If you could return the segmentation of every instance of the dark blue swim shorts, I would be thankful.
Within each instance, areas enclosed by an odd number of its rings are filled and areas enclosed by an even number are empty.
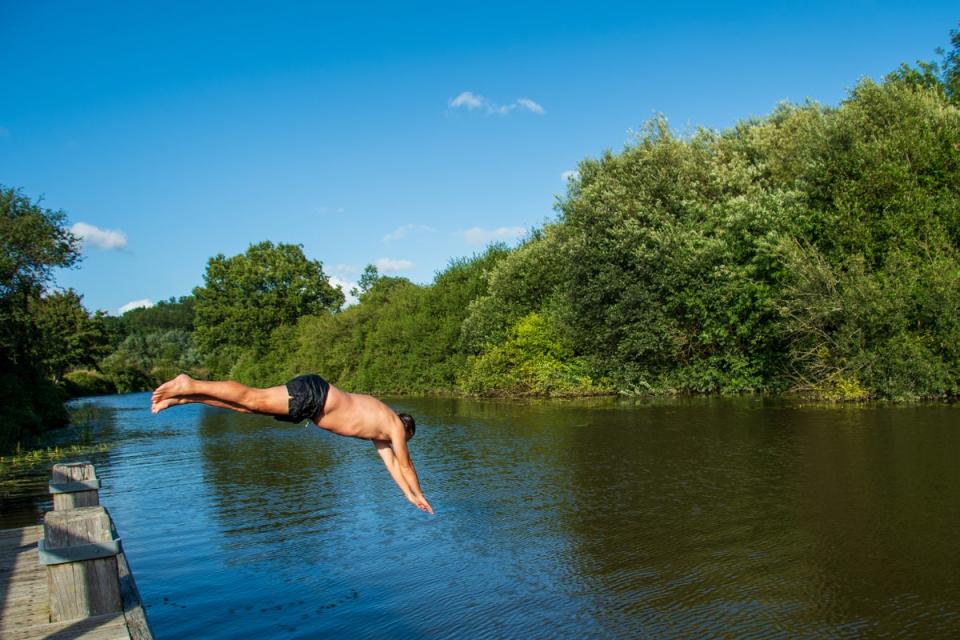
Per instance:
[[[287,415],[276,415],[275,419],[286,422],[299,423],[322,415],[329,390],[329,383],[317,375],[303,375],[295,378],[286,383],[289,398]]]

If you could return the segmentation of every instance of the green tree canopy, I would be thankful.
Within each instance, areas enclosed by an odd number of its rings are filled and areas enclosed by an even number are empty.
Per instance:
[[[30,300],[37,300],[51,283],[53,268],[73,266],[80,258],[78,239],[65,227],[66,216],[63,212],[44,209],[24,196],[17,190],[0,186],[0,357],[11,362],[18,362],[28,357],[30,347],[38,338],[29,315]]]
[[[34,344],[33,350],[36,360],[55,381],[61,381],[66,373],[76,367],[95,366],[98,359],[107,354],[109,347],[108,337],[102,321],[104,315],[101,311],[92,315],[82,306],[82,298],[72,288],[62,292],[53,293],[32,301],[31,314],[42,339]]]
[[[41,292],[50,282],[53,268],[73,266],[80,258],[78,239],[65,227],[66,216],[64,212],[45,209],[32,202],[17,190],[0,186],[0,300],[16,292]]]
[[[320,261],[306,259],[301,246],[266,241],[250,246],[245,253],[227,258],[221,254],[209,260],[204,278],[205,285],[194,290],[195,338],[202,351],[210,355],[225,350],[262,349],[267,345],[272,332],[279,327],[295,324],[301,316],[329,313],[340,308],[344,301],[344,295],[340,288],[331,286]],[[226,366],[214,366],[218,373],[222,373]]]
[[[173,330],[192,331],[194,324],[194,296],[183,296],[178,299],[172,297],[168,300],[162,301],[151,307],[136,308],[128,311],[121,316],[123,325],[128,333],[138,332],[143,333],[154,331],[168,331]]]
[[[948,96],[954,104],[960,106],[960,29],[950,31],[952,49],[943,52],[943,80],[946,90]]]
[[[376,266],[372,264],[368,264],[359,278],[357,286],[351,289],[350,294],[356,297],[360,298],[370,290],[377,282],[381,277]]]
[[[0,448],[16,441],[24,433],[62,422],[66,419],[61,397],[47,377],[47,371],[36,354],[53,352],[33,315],[44,293],[51,284],[53,269],[73,266],[80,258],[78,241],[66,227],[65,213],[42,208],[15,189],[0,186]]]

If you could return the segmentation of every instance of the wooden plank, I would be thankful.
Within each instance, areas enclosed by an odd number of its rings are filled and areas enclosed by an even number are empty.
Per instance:
[[[117,557],[120,588],[124,613],[130,638],[134,640],[153,640],[153,636],[150,628],[145,609],[142,605],[142,601],[132,572],[127,561],[125,553],[121,552]],[[111,521],[114,537],[119,538],[119,533],[116,528],[116,524]]]
[[[59,464],[54,465],[51,475],[51,483],[56,484],[63,484],[80,481],[96,480],[96,474],[94,466],[90,463],[78,462],[79,463]],[[69,493],[55,493],[52,498],[55,511],[100,505],[98,490],[89,490]]]
[[[0,532],[0,540],[4,541],[8,539],[18,539],[21,537],[23,529],[2,529]]]
[[[10,568],[9,571],[4,571],[0,579],[0,587],[6,590],[19,584],[25,578],[35,577],[38,575],[42,578],[46,574],[41,566],[33,567],[25,566],[25,562]],[[17,560],[13,559],[6,561],[0,560],[0,566],[13,564]],[[36,549],[36,545],[32,548]],[[25,549],[24,553],[28,553]]]
[[[37,530],[43,528],[38,524],[22,527],[9,527],[0,529],[0,534],[9,535],[13,537],[17,537],[22,535],[26,532],[30,532],[32,530]]]
[[[34,603],[42,607],[46,607],[46,593],[42,588],[37,588],[29,591],[23,591],[18,593],[8,594],[3,598],[8,608],[12,605],[16,605],[25,606],[31,603]],[[40,587],[42,586],[42,581],[38,580],[37,582]]]
[[[36,542],[40,535],[42,528],[40,525],[33,526],[10,530],[6,530],[1,539],[4,545],[2,554],[15,554],[17,547],[29,545]]]
[[[123,640],[128,638],[124,617],[118,613],[91,617],[79,620],[57,623],[48,623],[15,629],[0,631],[0,640],[35,640],[41,638],[48,640],[60,639],[107,640]]]
[[[18,565],[11,569],[10,573],[6,574],[4,580],[8,588],[14,588],[25,580],[32,580],[37,579],[41,580],[45,578],[45,571],[39,564],[35,567],[25,566],[29,563],[18,561]],[[36,553],[36,545],[34,545],[32,550]],[[23,552],[28,554],[28,551]]]
[[[3,599],[0,610],[0,639],[13,633],[24,634],[38,624],[45,624],[49,622],[49,613],[45,581],[45,572],[38,566],[37,540],[41,528],[34,526],[8,532],[0,543],[3,552],[0,556],[0,570],[3,576],[3,585],[0,589]],[[38,638],[43,636],[33,635]]]
[[[122,611],[122,602],[120,597],[116,556],[51,565],[47,566],[47,582],[50,598],[50,618],[52,622],[58,622]],[[49,549],[60,549],[111,541],[113,539],[110,519],[103,506],[92,506],[60,511],[47,512],[44,517],[44,529],[45,547]]]

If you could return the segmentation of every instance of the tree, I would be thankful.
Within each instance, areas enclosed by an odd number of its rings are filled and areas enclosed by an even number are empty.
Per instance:
[[[34,349],[45,339],[31,315],[31,308],[40,298],[52,281],[53,269],[73,266],[80,258],[78,239],[66,229],[66,217],[63,212],[44,209],[14,189],[0,186],[0,448],[18,440],[22,434],[65,421],[66,415],[59,392],[46,377],[44,369],[34,359]]]
[[[120,393],[148,390],[171,378],[181,372],[188,372],[196,376],[199,372],[201,358],[195,346],[192,334],[181,329],[147,331],[129,334],[114,351],[99,363],[102,370]]]
[[[31,302],[31,314],[42,338],[34,346],[35,359],[56,382],[62,381],[65,374],[73,368],[96,365],[97,360],[109,351],[109,339],[102,321],[105,315],[100,311],[92,316],[82,305],[82,298],[72,288],[62,292],[57,292]]]
[[[193,308],[194,300],[193,296],[183,296],[178,299],[172,297],[168,300],[159,302],[154,306],[131,309],[121,316],[123,325],[127,333],[146,333],[154,331],[168,331],[173,330],[192,331],[194,323],[194,312]]]
[[[376,265],[368,264],[365,268],[359,279],[357,287],[352,288],[350,292],[352,296],[359,298],[369,291],[377,282],[380,278],[379,272]]]
[[[18,190],[0,186],[0,299],[4,299],[17,292],[33,292],[43,289],[50,282],[53,268],[68,268],[77,263],[80,257],[78,240],[65,226],[66,216],[64,212],[40,208],[39,203],[33,203]]]
[[[941,50],[937,51],[943,56],[943,81],[947,95],[953,104],[960,106],[960,29],[950,31],[952,48],[949,52]]]
[[[306,315],[328,313],[339,309],[345,299],[340,288],[331,286],[320,261],[306,259],[301,246],[266,241],[250,246],[245,253],[228,258],[220,254],[209,260],[204,279],[205,285],[194,290],[195,338],[201,350],[212,357],[223,351],[237,352],[248,349],[262,350],[268,343],[272,332],[279,327],[295,324],[298,318]],[[224,373],[228,367],[223,359],[222,363],[214,366],[215,373]]]
[[[38,299],[52,279],[52,269],[73,266],[80,258],[78,241],[65,227],[66,216],[63,212],[44,209],[32,202],[17,190],[0,186],[0,359],[5,359],[12,363],[22,362],[35,338],[29,318],[29,301]]]

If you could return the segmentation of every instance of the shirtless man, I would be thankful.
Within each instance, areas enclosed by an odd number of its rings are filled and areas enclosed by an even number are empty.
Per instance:
[[[432,514],[433,509],[422,493],[418,478],[408,452],[407,443],[415,433],[415,422],[410,415],[396,413],[376,398],[366,395],[349,393],[338,389],[316,375],[300,376],[283,385],[263,389],[250,387],[231,381],[200,381],[181,374],[157,388],[152,394],[151,411],[157,413],[175,405],[196,403],[225,408],[240,412],[272,415],[278,420],[296,423],[309,419],[321,428],[338,435],[371,440],[391,476],[409,501],[423,511]]]

